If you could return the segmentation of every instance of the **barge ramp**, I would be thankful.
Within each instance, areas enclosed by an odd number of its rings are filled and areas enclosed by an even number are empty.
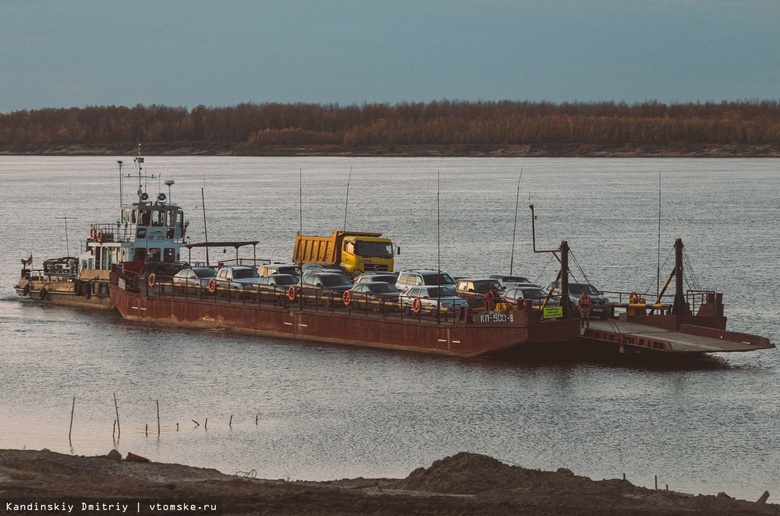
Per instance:
[[[775,348],[774,344],[766,337],[689,324],[681,324],[677,330],[615,319],[590,321],[590,327],[583,329],[580,339],[583,343],[602,345],[620,353],[698,354],[729,352],[741,352]]]

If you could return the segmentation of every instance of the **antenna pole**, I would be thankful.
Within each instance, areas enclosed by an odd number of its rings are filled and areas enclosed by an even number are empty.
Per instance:
[[[204,224],[204,233],[205,241],[208,245],[208,240],[206,220],[205,201],[204,188],[201,189],[202,197],[202,208]],[[207,244],[206,249],[206,263],[207,267],[210,263],[209,258],[209,248]]]
[[[515,238],[517,225],[518,211],[519,206],[520,184],[522,177],[523,170],[521,168],[520,176],[517,187],[516,205],[514,221],[514,225],[510,263],[509,275],[513,275],[513,264],[515,245]]]
[[[344,217],[344,226],[343,231],[346,232],[347,214],[347,210],[349,195],[349,189],[351,180],[352,168],[351,166],[350,169],[347,185],[346,194],[345,208]]]
[[[302,236],[303,233],[302,228],[302,169],[299,168],[299,232]]]
[[[442,279],[440,247],[440,171],[437,171],[437,266],[439,287],[437,291],[438,295],[437,304],[437,323],[440,323],[441,301]]]
[[[70,256],[69,249],[68,229],[67,224],[67,216],[66,213],[64,217],[57,217],[58,219],[60,218],[64,219],[65,232],[66,242],[66,256]]]
[[[660,257],[661,235],[661,173],[659,170],[658,185],[659,186],[658,193],[658,225],[657,248],[657,291],[656,293],[658,298],[660,291]]]
[[[122,166],[123,162],[122,160],[118,160],[117,162],[119,167],[119,192],[120,202],[119,207],[121,212],[123,201],[123,197],[122,176]]]

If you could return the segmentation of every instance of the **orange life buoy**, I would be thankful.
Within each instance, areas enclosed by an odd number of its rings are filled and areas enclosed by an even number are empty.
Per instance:
[[[290,301],[295,301],[295,300],[297,296],[297,288],[295,285],[291,285],[288,289],[287,294],[287,296]]]
[[[629,296],[629,302],[635,304],[639,303],[639,296],[636,291],[632,291]]]
[[[156,277],[155,273],[151,273],[148,278],[148,284],[150,287],[154,287],[156,283]]]
[[[95,240],[97,232],[95,227],[91,227],[90,232],[90,237]]]
[[[214,293],[216,291],[217,285],[216,280],[213,278],[209,280],[208,285],[208,289],[210,293]]]
[[[96,238],[97,242],[102,243],[104,240],[104,234],[102,230],[99,230],[97,233]]]
[[[419,297],[415,297],[415,298],[412,303],[412,309],[415,314],[419,314],[422,308],[422,303]]]
[[[343,294],[343,301],[345,305],[346,306],[350,306],[352,302],[353,296],[351,291],[350,290],[346,290]]]

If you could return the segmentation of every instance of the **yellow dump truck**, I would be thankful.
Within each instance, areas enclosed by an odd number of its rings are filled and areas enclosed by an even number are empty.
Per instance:
[[[392,241],[387,238],[382,238],[382,233],[362,232],[350,232],[334,231],[332,236],[309,236],[296,233],[295,247],[293,257],[293,261],[300,264],[307,263],[316,263],[341,266],[348,274],[354,277],[366,271],[393,271],[394,265],[394,250]]]

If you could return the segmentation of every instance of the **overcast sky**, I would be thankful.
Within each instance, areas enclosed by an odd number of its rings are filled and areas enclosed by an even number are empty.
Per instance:
[[[780,0],[291,0],[201,1],[151,0],[115,1],[3,0],[0,4],[0,112],[56,107],[152,104],[171,106],[231,106],[239,103],[298,102],[347,105],[378,102],[425,102],[443,99],[469,101],[520,100],[562,102],[566,101],[685,102],[757,99],[780,100]]]

